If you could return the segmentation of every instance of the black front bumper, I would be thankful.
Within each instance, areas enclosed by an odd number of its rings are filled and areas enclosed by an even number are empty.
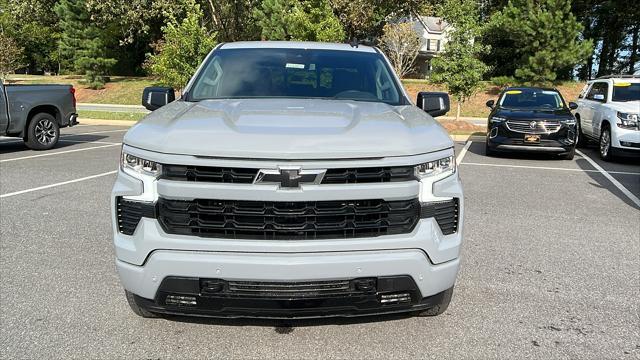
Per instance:
[[[563,125],[558,131],[551,133],[540,133],[534,134],[540,136],[540,143],[529,143],[525,142],[525,133],[510,130],[503,122],[492,126],[489,130],[487,137],[487,145],[492,151],[499,152],[525,152],[548,153],[562,155],[569,153],[575,148],[575,126],[568,127]]]
[[[206,279],[171,277],[164,279],[154,300],[135,296],[136,303],[148,311],[161,314],[231,318],[301,319],[325,317],[349,317],[419,311],[428,309],[442,302],[443,292],[423,299],[414,281],[410,276],[392,276],[394,277],[366,278],[335,281],[342,284],[349,283],[341,290],[331,291],[330,282],[325,282],[324,289],[315,291],[309,289],[319,282],[295,283],[274,283],[242,282],[244,290],[238,290],[236,282],[217,279]],[[283,292],[273,290],[274,285],[278,289],[288,286],[304,290]],[[388,302],[389,299],[402,299],[397,302]]]

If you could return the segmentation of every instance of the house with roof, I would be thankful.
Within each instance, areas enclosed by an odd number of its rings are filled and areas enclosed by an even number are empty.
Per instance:
[[[428,78],[432,70],[431,61],[434,57],[443,52],[446,46],[448,33],[452,28],[449,23],[438,17],[424,16],[420,16],[412,19],[413,27],[420,38],[422,43],[416,62],[416,76]]]

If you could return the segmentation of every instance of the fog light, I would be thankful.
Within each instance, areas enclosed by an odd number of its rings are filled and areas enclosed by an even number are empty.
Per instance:
[[[411,297],[410,293],[397,293],[393,294],[382,294],[380,297],[380,303],[383,304],[392,304],[407,303],[411,301]]]
[[[167,305],[184,306],[193,306],[197,305],[196,298],[197,297],[190,296],[172,295],[168,295],[165,300],[165,304]]]
[[[498,132],[498,129],[499,128],[495,127],[491,129],[490,134],[490,138],[493,138],[497,136]]]

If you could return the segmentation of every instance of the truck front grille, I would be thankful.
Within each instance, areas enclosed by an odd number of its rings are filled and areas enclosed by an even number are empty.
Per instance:
[[[452,234],[457,232],[459,221],[459,198],[455,198],[451,200],[423,203],[421,209],[421,217],[424,218],[436,218],[435,219],[444,235]]]
[[[260,169],[250,168],[240,168],[218,167],[171,165],[164,165],[162,179],[180,181],[199,182],[222,183],[252,184]],[[378,183],[405,181],[411,181],[415,179],[413,166],[400,166],[396,167],[343,168],[328,169],[323,179],[322,184]]]
[[[367,200],[299,202],[268,202],[198,199],[190,201],[160,199],[158,201],[158,219],[165,232],[172,234],[190,235],[206,237],[241,239],[291,240],[369,237],[408,233],[412,231],[420,216],[420,205],[417,199],[401,201]]]
[[[314,297],[347,294],[353,290],[349,280],[334,280],[330,281],[291,282],[262,282],[240,281],[227,281],[229,294],[237,296],[266,297]]]

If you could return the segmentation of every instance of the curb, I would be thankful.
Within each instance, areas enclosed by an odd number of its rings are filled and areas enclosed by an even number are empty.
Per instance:
[[[111,120],[99,119],[83,118],[78,119],[79,124],[84,125],[106,125],[121,126],[130,127],[136,124],[138,121],[128,120]]]

